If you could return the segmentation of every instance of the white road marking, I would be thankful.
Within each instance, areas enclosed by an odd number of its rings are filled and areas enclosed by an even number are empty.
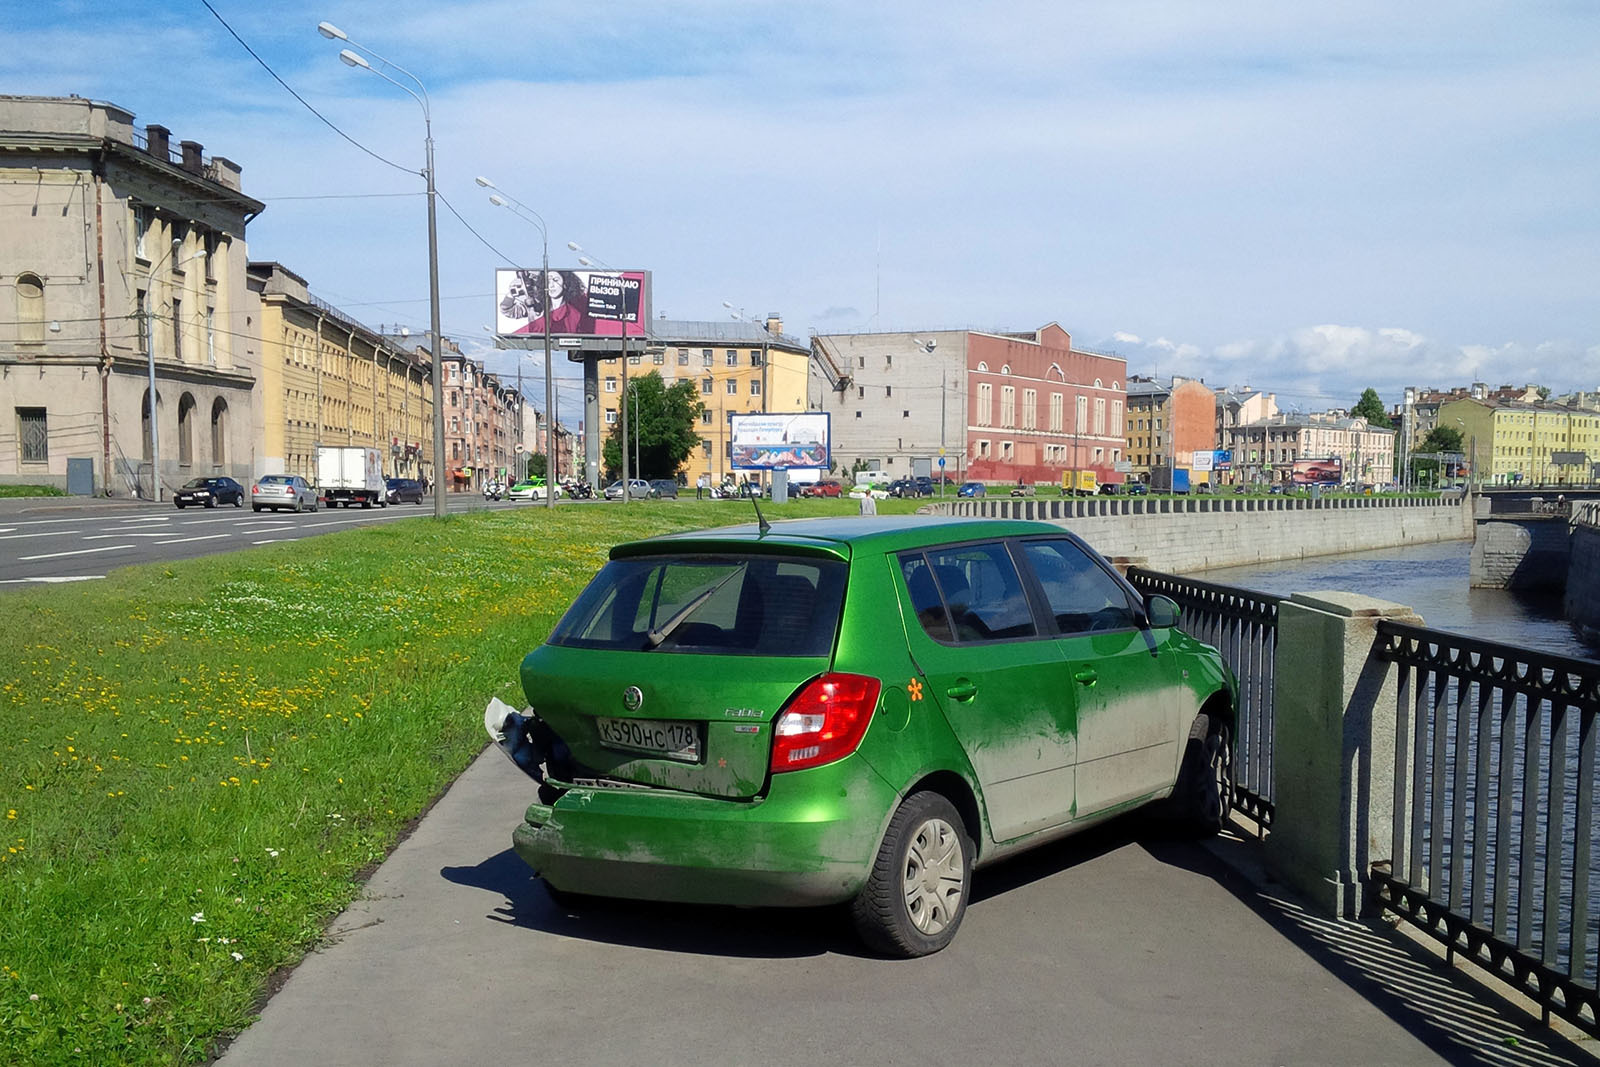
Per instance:
[[[82,540],[98,540],[122,537],[132,537],[153,538],[164,537],[173,531],[168,530],[156,531],[125,531],[96,535],[85,535]]]
[[[227,538],[232,535],[226,534],[201,535],[200,536],[184,537],[153,542],[158,545],[165,545]]]
[[[23,584],[38,583],[53,584],[104,579],[105,575],[81,575],[77,576],[48,576],[19,579],[0,579],[0,584]]]
[[[52,531],[39,531],[27,533],[15,534],[9,534],[4,536],[0,536],[0,540],[8,540],[28,538],[43,536],[69,536],[78,531],[68,530],[56,530]]]
[[[271,539],[256,540],[251,543],[254,545],[262,545],[276,543],[285,543],[297,541],[300,538],[269,538]]]
[[[131,543],[122,545],[102,546],[94,548],[37,555],[23,557],[19,557],[19,561],[32,561],[78,555],[135,548]]]

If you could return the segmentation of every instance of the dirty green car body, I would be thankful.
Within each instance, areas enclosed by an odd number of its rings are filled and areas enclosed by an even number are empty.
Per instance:
[[[949,799],[971,844],[973,868],[1169,795],[1177,781],[1191,724],[1204,708],[1215,721],[1233,719],[1233,681],[1217,652],[1169,624],[1066,636],[1056,633],[974,642],[936,639],[917,618],[908,573],[945,556],[1032,558],[1069,542],[1089,555],[1143,613],[1149,606],[1099,557],[1061,527],[1025,521],[868,517],[787,521],[676,535],[617,545],[610,567],[658,558],[811,561],[844,571],[838,621],[816,655],[717,654],[657,648],[595,649],[556,643],[591,594],[582,594],[550,640],[525,656],[520,673],[530,715],[556,756],[544,761],[540,795],[512,836],[515,850],[549,886],[566,893],[739,905],[824,905],[850,901],[863,891],[896,810],[911,795],[930,792]],[[858,745],[841,759],[800,770],[772,770],[775,721],[805,683],[831,672],[870,677],[882,686]],[[696,758],[664,758],[616,748],[600,737],[599,720],[626,721],[630,716],[698,731]],[[1054,625],[1038,604],[1041,585],[1024,583],[1034,621]]]

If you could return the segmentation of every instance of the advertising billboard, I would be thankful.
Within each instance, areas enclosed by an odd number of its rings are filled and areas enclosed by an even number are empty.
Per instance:
[[[830,416],[825,413],[796,413],[790,414],[753,413],[730,415],[731,468],[753,470],[828,468],[830,447]]]
[[[644,338],[650,314],[650,272],[635,270],[550,270],[548,281],[541,279],[543,272],[536,269],[501,269],[496,271],[496,334],[503,337],[544,335],[548,306],[551,337],[605,338],[614,337]]]
[[[1342,459],[1336,456],[1319,459],[1301,459],[1293,461],[1291,480],[1294,486],[1336,486],[1342,483]]]
[[[1215,452],[1211,450],[1197,450],[1192,452],[1191,459],[1191,471],[1212,471]]]
[[[1210,471],[1223,472],[1230,471],[1232,466],[1232,450],[1197,450],[1192,452],[1191,461],[1191,471]]]

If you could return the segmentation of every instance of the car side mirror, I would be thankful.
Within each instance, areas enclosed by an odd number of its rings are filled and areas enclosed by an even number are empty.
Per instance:
[[[1162,629],[1176,627],[1181,616],[1181,608],[1175,601],[1165,595],[1153,594],[1146,599],[1146,617],[1151,628]]]

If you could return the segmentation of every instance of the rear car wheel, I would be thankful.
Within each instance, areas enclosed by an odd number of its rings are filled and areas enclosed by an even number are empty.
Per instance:
[[[1220,832],[1233,806],[1234,789],[1231,733],[1228,722],[1203,712],[1196,716],[1190,731],[1177,783],[1173,795],[1178,819],[1187,830],[1200,837],[1214,836]]]
[[[960,816],[948,799],[936,793],[924,792],[911,795],[893,815],[865,886],[850,905],[857,933],[869,947],[886,955],[909,958],[930,954],[943,948],[954,938],[970,895],[972,847]]]
[[[242,494],[235,496],[233,503],[236,508],[242,508],[243,500]]]

